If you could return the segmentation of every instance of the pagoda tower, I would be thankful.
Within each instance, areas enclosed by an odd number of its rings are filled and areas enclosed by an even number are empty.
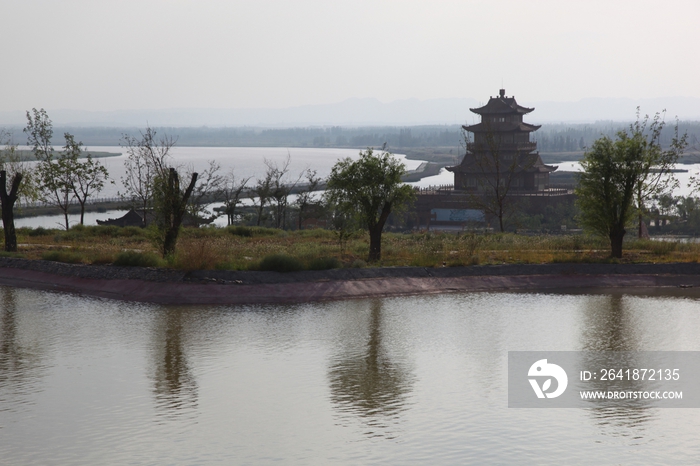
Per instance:
[[[504,89],[500,89],[498,97],[491,97],[485,106],[478,108],[471,108],[470,111],[481,116],[481,123],[462,127],[473,135],[473,142],[468,142],[465,156],[459,165],[445,168],[455,174],[454,186],[456,190],[476,192],[495,188],[497,179],[512,194],[544,191],[548,189],[550,172],[555,171],[557,167],[545,165],[537,151],[536,142],[530,140],[530,133],[542,127],[523,122],[523,116],[535,110],[518,105],[514,97],[506,97]]]

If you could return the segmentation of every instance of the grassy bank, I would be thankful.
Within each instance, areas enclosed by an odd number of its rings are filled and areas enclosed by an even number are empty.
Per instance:
[[[237,270],[273,270],[284,271],[346,267],[365,267],[369,241],[366,234],[358,233],[341,245],[333,232],[319,229],[290,232],[266,228],[244,227],[183,229],[175,256],[164,260],[158,256],[151,231],[138,228],[86,227],[77,226],[68,231],[24,228],[18,230],[19,256],[31,259],[52,260],[71,263],[169,267],[190,270],[204,269]],[[386,233],[383,240],[382,261],[371,266],[411,266],[434,267],[485,264],[530,264],[568,262],[610,262],[608,244],[597,239],[580,235],[534,236],[498,234],[414,232],[409,234]],[[629,240],[626,244],[622,262],[696,262],[700,256],[700,244]]]

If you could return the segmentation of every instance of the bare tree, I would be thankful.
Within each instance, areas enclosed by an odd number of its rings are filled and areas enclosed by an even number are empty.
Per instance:
[[[267,173],[271,180],[271,191],[270,196],[275,202],[275,227],[284,229],[286,226],[286,219],[288,207],[288,198],[290,194],[303,175],[303,172],[295,182],[289,182],[287,178],[291,161],[291,157],[288,153],[287,159],[280,165],[265,159],[265,164],[267,167]]]
[[[157,139],[157,132],[148,126],[145,132],[140,132],[140,139],[123,133],[121,144],[126,150],[127,156],[125,163],[125,175],[121,179],[123,185],[126,190],[124,196],[130,199],[134,207],[142,211],[143,226],[147,226],[147,212],[153,205],[155,179],[159,176],[165,179],[168,175],[168,164],[171,158],[170,152],[177,140],[166,135]]]
[[[464,127],[462,129],[464,146],[472,148],[466,152],[465,161],[476,174],[476,191],[469,194],[471,204],[476,206],[487,214],[498,218],[500,232],[505,231],[505,220],[514,210],[517,200],[511,195],[513,189],[524,172],[533,166],[537,160],[538,154],[511,153],[501,152],[501,134],[490,129],[485,133],[483,142],[471,144],[468,133]]]
[[[269,169],[263,179],[258,179],[254,188],[250,190],[251,199],[255,200],[256,197],[258,201],[256,208],[257,212],[257,226],[260,226],[264,218],[264,211],[265,207],[269,202],[271,197],[273,180],[273,174]]]
[[[647,115],[640,121],[640,107],[637,107],[636,120],[630,127],[630,134],[646,135],[643,146],[641,150],[645,151],[645,156],[640,158],[640,178],[636,186],[635,198],[638,209],[638,238],[643,238],[643,217],[647,210],[646,203],[654,197],[668,196],[679,184],[673,173],[673,168],[687,146],[687,133],[679,137],[678,122],[676,122],[674,136],[669,150],[662,150],[660,142],[661,133],[665,125],[664,117],[665,110],[661,113],[656,113],[652,119]]]
[[[198,178],[199,182],[195,187],[188,201],[188,211],[192,216],[198,227],[205,217],[213,217],[212,212],[206,207],[221,193],[224,186],[225,178],[220,173],[220,164],[214,160],[210,160],[207,167]],[[191,168],[189,171],[190,176],[193,171]]]
[[[22,198],[31,199],[36,198],[36,192],[33,173],[27,164],[23,162],[17,152],[17,144],[12,142],[12,135],[2,130],[0,134],[0,143],[5,146],[0,152],[0,204],[2,208],[2,214],[4,237],[5,241],[4,250],[8,252],[17,252],[17,241],[14,220],[14,210],[16,202]],[[6,186],[10,179],[10,188],[9,193]]]
[[[243,192],[251,177],[238,179],[236,177],[233,171],[231,169],[225,178],[222,185],[221,194],[224,199],[225,212],[227,216],[227,225],[229,226],[233,224],[235,216],[235,211],[238,204],[240,204]]]
[[[306,181],[304,188],[299,192],[296,200],[296,204],[298,208],[298,229],[300,229],[301,231],[304,218],[304,214],[308,207],[314,203],[314,194],[317,190],[322,178],[317,176],[317,171],[315,170],[307,169],[304,173]]]
[[[145,224],[149,207],[153,207],[158,231],[158,241],[164,257],[174,254],[181,224],[198,178],[198,173],[189,173],[190,182],[184,190],[180,187],[180,174],[173,166],[170,152],[177,140],[166,135],[156,139],[156,131],[147,126],[146,132],[141,132],[141,139],[123,135],[122,141],[129,154],[125,163],[126,175],[121,180],[133,201],[138,203],[143,212],[143,219]]]

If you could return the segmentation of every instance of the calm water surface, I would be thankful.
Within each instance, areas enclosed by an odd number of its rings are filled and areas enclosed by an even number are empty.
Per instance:
[[[682,297],[649,297],[625,295],[562,295],[487,293],[367,300],[283,306],[217,307],[163,307],[0,287],[0,461],[3,465],[132,464],[697,464],[699,456],[700,413],[693,409],[584,410],[576,409],[507,409],[507,350],[700,350],[700,302]]]

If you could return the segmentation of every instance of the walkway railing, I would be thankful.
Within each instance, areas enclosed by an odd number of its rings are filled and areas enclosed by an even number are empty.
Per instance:
[[[453,185],[437,185],[439,186],[419,187],[414,188],[417,195],[454,195],[477,194],[480,192],[470,192],[455,190]],[[536,197],[557,196],[571,194],[573,194],[573,189],[569,187],[551,187],[543,191],[524,191],[513,189],[511,189],[510,194],[517,196],[532,196]]]
[[[115,203],[124,202],[128,202],[125,199],[117,196],[118,197],[99,197],[93,198],[91,197],[87,199],[86,204]],[[57,204],[53,202],[37,201],[22,203],[22,207],[47,207],[54,206]],[[78,199],[73,199],[69,201],[69,205],[79,205]]]

